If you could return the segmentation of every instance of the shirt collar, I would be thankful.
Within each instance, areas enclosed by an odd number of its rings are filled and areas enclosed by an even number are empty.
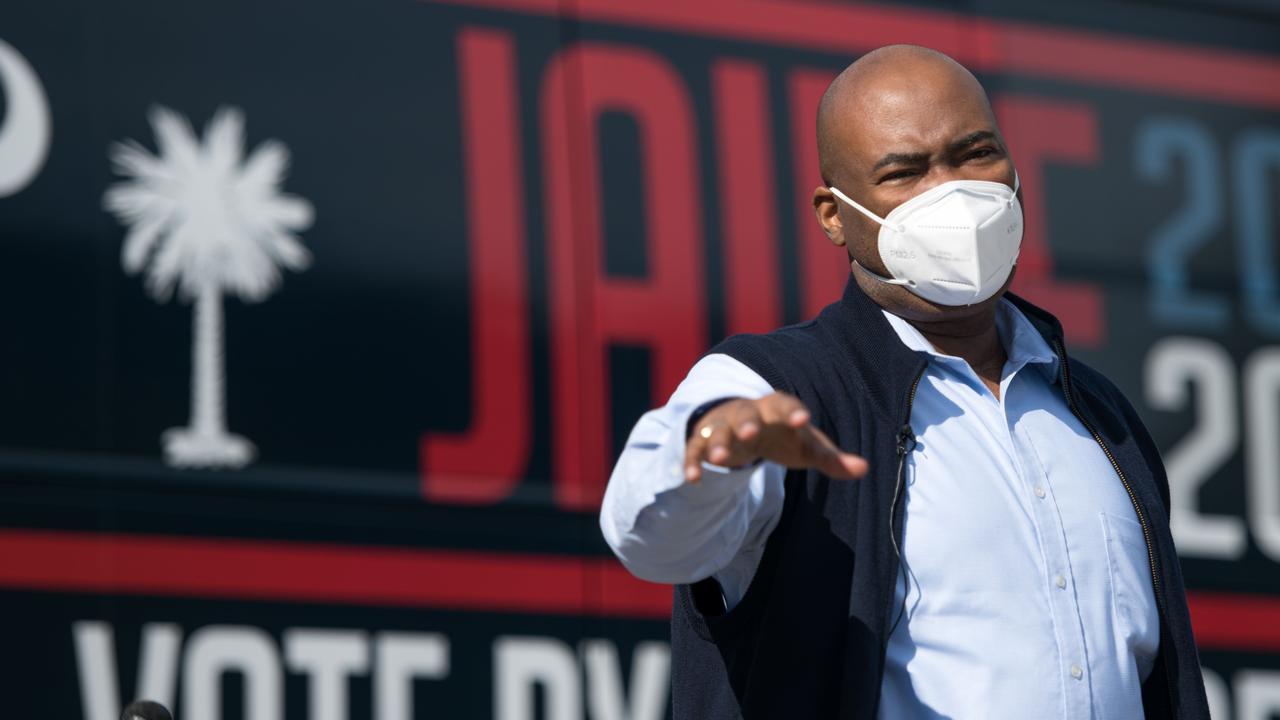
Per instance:
[[[1002,298],[997,304],[996,321],[998,334],[1005,348],[1009,363],[1016,367],[1035,364],[1051,384],[1057,380],[1058,358],[1049,345],[1026,317],[1008,299]],[[927,339],[913,326],[902,318],[882,309],[883,314],[900,339],[909,350],[926,353],[936,359],[956,359],[937,351]]]

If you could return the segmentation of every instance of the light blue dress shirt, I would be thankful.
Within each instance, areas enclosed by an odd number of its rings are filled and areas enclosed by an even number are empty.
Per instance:
[[[996,321],[1007,355],[997,399],[962,359],[940,354],[909,323],[885,313],[904,345],[931,355],[912,405],[911,424],[919,441],[908,459],[902,545],[903,567],[895,595],[904,615],[890,639],[882,688],[881,718],[973,718],[1142,718],[1140,683],[1149,674],[1158,648],[1159,628],[1144,538],[1126,491],[1103,451],[1067,407],[1058,382],[1058,358],[1012,303],[1000,302]],[[684,429],[692,409],[720,396],[760,397],[772,392],[770,385],[743,364],[722,354],[701,359],[665,406],[646,414],[634,429],[607,487],[600,523],[606,539],[633,574],[656,582],[687,583],[714,575],[731,607],[745,594],[782,507],[784,468],[772,463],[732,470],[704,464],[706,480],[694,486],[683,482]]]

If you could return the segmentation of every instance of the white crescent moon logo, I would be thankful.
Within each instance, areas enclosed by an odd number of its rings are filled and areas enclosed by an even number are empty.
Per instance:
[[[51,137],[51,124],[47,99],[39,79],[31,65],[10,45],[0,39],[0,86],[5,98],[6,112],[0,128],[0,198],[12,195],[26,187],[40,171],[46,159]]]

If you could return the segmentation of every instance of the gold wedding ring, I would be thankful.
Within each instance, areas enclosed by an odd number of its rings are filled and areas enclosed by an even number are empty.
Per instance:
[[[709,439],[713,433],[713,428],[709,425],[707,425],[702,427],[699,431],[700,436],[705,439]]]

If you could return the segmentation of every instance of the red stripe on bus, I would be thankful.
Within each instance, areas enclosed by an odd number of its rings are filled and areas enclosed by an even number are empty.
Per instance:
[[[0,530],[0,588],[119,595],[163,596],[409,607],[467,611],[560,614],[652,620],[667,620],[671,606],[670,587],[636,580],[613,559],[457,550],[428,550],[317,543],[118,534],[71,531]],[[1193,591],[1188,596],[1198,644],[1203,650],[1280,651],[1280,596]]]
[[[874,4],[838,4],[813,0],[706,0],[694,3],[683,0],[577,0],[568,4],[560,0],[421,0],[430,3],[457,5],[622,25],[841,54],[857,54],[890,43],[906,42],[930,46],[950,55],[974,70],[1079,82],[1090,85],[1190,97],[1247,106],[1280,109],[1280,57],[1115,34],[972,16],[947,11],[892,7]]]
[[[75,592],[269,600],[487,611],[665,619],[671,608],[671,587],[634,580],[614,559],[454,550],[427,550],[316,543],[5,529],[0,535],[0,587]]]
[[[1271,652],[1280,651],[1280,596],[1201,591],[1188,591],[1188,598],[1197,644],[1202,649]]]

